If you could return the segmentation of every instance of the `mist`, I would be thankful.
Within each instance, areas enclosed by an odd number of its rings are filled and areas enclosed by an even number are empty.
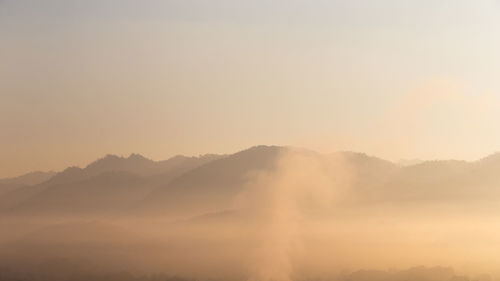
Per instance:
[[[148,0],[0,0],[0,281],[500,281],[500,152],[500,79],[500,0],[380,1],[354,0],[251,0]]]
[[[457,279],[489,281],[498,279],[500,231],[497,203],[500,199],[493,188],[499,179],[494,172],[499,155],[493,155],[477,162],[434,161],[402,166],[363,154],[348,152],[324,154],[300,148],[258,146],[230,155],[177,159],[169,165],[133,155],[127,158],[105,157],[76,172],[72,169],[56,173],[48,179],[41,178],[39,183],[17,181],[20,186],[1,194],[0,247],[0,272],[3,279],[38,280],[109,280],[115,278],[126,280],[168,280],[173,279],[267,281],[323,280],[399,280],[407,278],[440,281],[448,281]]]

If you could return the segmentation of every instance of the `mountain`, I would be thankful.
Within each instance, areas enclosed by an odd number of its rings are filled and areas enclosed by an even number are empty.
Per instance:
[[[473,204],[477,202],[484,202],[500,200],[500,155],[492,155],[479,161],[471,162],[452,160],[426,161],[416,165],[403,167],[398,170],[384,185],[380,186],[372,196],[372,200],[383,202],[393,202],[397,204],[403,204],[406,202],[411,202],[421,204],[445,202],[450,203],[461,203]]]
[[[424,209],[429,205],[456,206],[460,208],[475,208],[482,205],[487,206],[495,206],[500,200],[500,153],[475,162],[452,160],[426,161],[415,165],[403,166],[376,157],[354,152],[337,152],[330,154],[312,154],[328,166],[328,171],[334,179],[343,177],[342,173],[348,174],[346,182],[333,182],[330,188],[336,190],[345,188],[345,193],[336,193],[342,195],[340,207],[354,210],[360,207],[365,207],[385,205],[402,210],[410,206]],[[229,156],[192,170],[175,179],[170,184],[154,189],[141,205],[145,208],[166,215],[181,215],[197,217],[197,221],[224,217],[235,216],[227,210],[234,208],[235,199],[251,180],[251,175],[256,171],[270,171],[275,168],[279,157],[285,153],[310,154],[312,152],[282,147],[274,147],[258,146]]]
[[[274,146],[257,146],[208,163],[197,168],[189,171],[176,178],[166,185],[159,187],[152,191],[150,195],[146,197],[139,208],[142,211],[156,211],[166,214],[195,214],[218,211],[222,208],[230,207],[232,202],[243,186],[250,178],[251,173],[259,171],[270,171],[276,167],[276,162],[281,153],[287,151],[287,148]]]
[[[399,166],[389,161],[385,160],[362,153],[345,151],[335,153],[328,156],[328,161],[340,165],[343,172],[348,173],[348,187],[349,191],[347,200],[349,201],[370,198],[400,170]]]
[[[153,161],[136,154],[132,154],[127,158],[109,155],[90,164],[86,168],[72,167],[68,168],[45,181],[36,185],[24,186],[6,192],[0,196],[0,209],[8,210],[17,213],[52,213],[63,212],[71,214],[73,212],[80,213],[122,209],[142,197],[154,187],[166,184],[174,178],[189,170],[222,157],[218,155],[205,155],[198,157],[177,156],[164,161]]]
[[[471,169],[472,164],[464,161],[448,160],[440,161],[428,161],[412,166],[406,166],[398,170],[385,185],[379,188],[378,193],[375,199],[380,200],[401,201],[425,200],[423,201],[436,200],[447,200],[457,196],[459,192],[459,187],[463,185],[463,179]],[[474,179],[478,184],[482,179],[478,179]],[[470,186],[465,188],[471,188]]]
[[[37,172],[32,172],[21,176],[10,178],[0,179],[0,195],[2,194],[24,186],[35,185],[43,182],[53,177],[56,173],[51,171],[47,172],[35,171]]]
[[[218,155],[209,154],[198,157],[194,157],[176,156],[164,161],[154,161],[146,158],[138,154],[132,154],[127,158],[112,155],[108,155],[93,162],[84,168],[74,167],[68,168],[52,177],[46,184],[58,184],[74,182],[90,178],[105,172],[120,171],[129,172],[143,177],[162,174],[174,171],[182,172],[211,161],[223,157]]]
[[[27,185],[33,185],[41,183],[49,179],[55,175],[56,173],[52,171],[47,172],[35,171],[36,172],[31,172],[24,175],[12,178],[10,178],[0,179],[0,185],[8,184]]]
[[[304,156],[315,159],[327,168],[323,172],[333,179],[328,188],[335,191],[337,202],[342,202],[342,208],[354,209],[367,206],[385,205],[401,208],[411,204],[422,207],[431,204],[444,204],[465,206],[488,203],[495,205],[500,199],[500,154],[494,154],[475,162],[451,160],[427,161],[414,165],[402,166],[379,158],[356,152],[338,152],[330,154],[322,154],[302,149],[274,146],[257,146],[229,155],[206,155],[198,157],[177,156],[164,161],[154,161],[134,153],[127,158],[110,155],[99,159],[84,168],[71,167],[38,184],[19,186],[0,195],[0,210],[26,215],[59,214],[79,215],[99,213],[114,214],[153,214],[176,218],[186,218],[218,213],[233,210],[239,195],[247,188],[259,172],[270,174],[278,169],[283,155]],[[307,163],[303,163],[298,169],[287,177],[293,178],[295,173],[308,170]]]
[[[241,194],[249,184],[255,180],[255,175],[259,172],[270,173],[278,168],[284,156],[299,159],[303,157],[313,159],[325,167],[325,172],[333,179],[331,189],[348,188],[351,193],[359,193],[366,192],[365,188],[383,184],[398,170],[398,166],[390,162],[361,153],[349,152],[338,152],[326,155],[303,149],[273,146],[256,146],[212,162],[190,171],[173,180],[167,185],[156,188],[141,204],[141,211],[147,210],[165,215],[197,215],[209,213],[215,213],[228,210],[234,207],[237,196]],[[307,169],[307,160],[303,163],[299,163],[298,169]],[[344,172],[349,173],[351,179],[346,182],[339,180],[347,177]],[[350,187],[339,187],[348,183]]]
[[[144,197],[146,193],[150,190],[141,177],[128,172],[118,171],[116,172],[106,172],[85,180],[63,184],[57,184],[51,185],[16,205],[12,210],[17,213],[60,214],[91,214],[104,212],[109,213],[125,208],[134,202],[137,198]]]

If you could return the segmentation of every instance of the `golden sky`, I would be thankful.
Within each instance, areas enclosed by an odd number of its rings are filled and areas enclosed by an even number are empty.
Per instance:
[[[229,153],[258,144],[269,144],[302,146],[321,151],[350,150],[361,151],[396,161],[402,158],[452,158],[474,160],[498,150],[500,141],[500,53],[500,5],[498,1],[429,1],[233,1],[227,0],[149,1],[0,1],[0,177],[14,176],[33,170],[58,170],[70,165],[83,165],[108,153],[126,155],[135,152],[159,160],[178,154]]]

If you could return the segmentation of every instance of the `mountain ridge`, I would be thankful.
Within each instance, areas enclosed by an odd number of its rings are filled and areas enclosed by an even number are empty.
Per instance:
[[[328,173],[347,173],[351,178],[345,187],[344,201],[359,206],[389,203],[403,205],[410,202],[425,204],[432,202],[476,202],[473,200],[500,200],[500,154],[494,154],[474,162],[454,160],[436,160],[405,166],[363,153],[344,151],[327,154],[323,154],[304,149],[279,146],[261,146],[252,147],[229,155],[219,155],[209,154],[196,157],[189,157],[178,155],[163,161],[154,161],[137,154],[131,154],[127,157],[107,155],[92,162],[84,168],[70,167],[41,183],[30,186],[21,186],[0,194],[0,210],[9,210],[15,213],[38,214],[64,212],[71,213],[73,205],[75,214],[106,211],[133,213],[155,213],[161,215],[174,215],[195,216],[231,209],[236,196],[245,188],[252,179],[249,175],[261,171],[271,173],[277,166],[277,162],[285,152],[317,158],[335,168]]]

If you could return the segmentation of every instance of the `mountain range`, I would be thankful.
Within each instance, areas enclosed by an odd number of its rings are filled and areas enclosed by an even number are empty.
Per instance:
[[[178,216],[197,216],[210,213],[224,212],[234,207],[234,200],[248,184],[250,174],[260,171],[270,172],[277,168],[277,163],[282,153],[307,154],[334,168],[327,170],[334,178],[345,173],[350,174],[340,201],[350,206],[378,204],[417,204],[467,202],[500,202],[500,154],[494,154],[474,162],[457,161],[453,160],[425,161],[412,165],[401,165],[362,153],[342,152],[323,154],[294,148],[273,146],[257,146],[229,155],[219,155],[209,154],[198,157],[177,156],[164,161],[154,161],[137,154],[124,157],[108,155],[93,162],[84,168],[70,167],[60,172],[34,172],[20,177],[0,180],[0,213],[22,215],[49,215],[53,214],[76,215],[107,214],[156,214]],[[332,185],[332,190],[339,187]]]

